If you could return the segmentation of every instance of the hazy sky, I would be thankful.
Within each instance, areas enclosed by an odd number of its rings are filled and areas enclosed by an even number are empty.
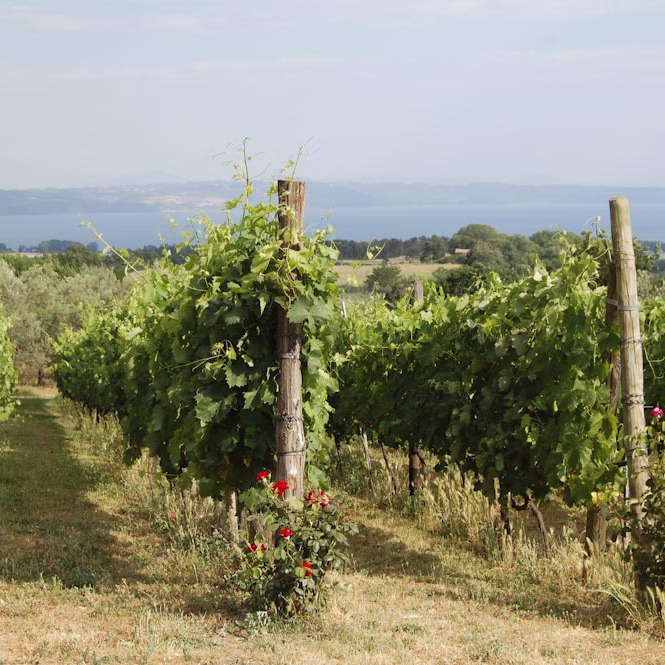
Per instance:
[[[128,176],[157,172],[194,180],[228,177],[227,157],[247,136],[251,152],[263,153],[274,167],[295,155],[300,145],[309,142],[299,175],[306,178],[446,182],[488,181],[538,183],[665,185],[665,0],[283,0],[4,0],[0,0],[0,188],[102,184]]]

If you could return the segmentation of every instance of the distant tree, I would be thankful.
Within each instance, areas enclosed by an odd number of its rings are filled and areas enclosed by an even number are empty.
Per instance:
[[[443,291],[446,295],[455,296],[459,296],[474,292],[485,282],[490,271],[487,267],[481,264],[476,264],[472,266],[463,266],[455,268],[440,268],[435,271],[432,276],[434,281]]]
[[[83,267],[80,272],[62,275],[51,262],[36,262],[24,257],[19,257],[31,263],[30,268],[17,274],[7,262],[0,260],[0,306],[10,319],[10,336],[17,349],[17,365],[21,373],[21,381],[25,383],[41,382],[47,376],[51,350],[51,340],[56,338],[66,327],[78,328],[86,311],[92,308],[107,306],[125,296],[130,287],[129,280],[121,283],[108,267]]]
[[[536,247],[536,252],[543,264],[550,270],[560,267],[560,254],[562,250],[561,238],[566,235],[560,231],[544,230],[531,235],[530,239]]]
[[[489,242],[497,239],[499,235],[498,231],[494,228],[488,225],[478,224],[470,224],[463,227],[450,238],[450,247],[453,251],[458,248],[465,249],[471,249],[477,242],[482,241]]]
[[[437,235],[433,235],[422,242],[422,247],[420,255],[421,262],[429,262],[429,263],[442,261],[448,252],[449,246],[448,239]]]
[[[366,279],[365,284],[370,291],[384,296],[387,301],[391,302],[395,302],[401,298],[406,292],[410,284],[408,279],[402,275],[399,267],[387,264],[383,264],[374,268]]]
[[[650,271],[638,270],[637,275],[638,293],[640,298],[645,300],[653,298],[658,298],[665,299],[665,274]]]
[[[649,272],[658,272],[658,255],[648,247],[637,239],[635,238],[633,242],[636,262],[636,266],[637,270],[641,270]]]
[[[413,237],[403,242],[403,255],[408,258],[419,258],[422,252],[422,246],[427,237],[421,236],[419,237]]]
[[[500,272],[507,269],[510,265],[504,255],[501,244],[497,242],[491,242],[488,240],[481,240],[475,242],[466,257],[466,262],[468,265],[481,264],[491,270]]]
[[[79,243],[73,242],[75,241],[51,239],[52,240],[41,241],[37,247],[37,251],[41,253],[59,253],[67,251],[70,247]]]
[[[69,275],[77,273],[81,271],[83,267],[98,266],[102,266],[109,263],[106,257],[96,252],[81,244],[75,243],[69,245],[65,251],[56,253],[46,258],[51,263],[56,271],[61,275]]]

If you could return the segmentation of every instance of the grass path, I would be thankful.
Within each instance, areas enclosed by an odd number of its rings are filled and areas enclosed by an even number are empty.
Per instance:
[[[0,426],[0,663],[180,663],[297,665],[301,663],[398,664],[442,663],[559,664],[665,663],[665,645],[642,634],[613,628],[610,621],[584,622],[584,598],[563,600],[548,611],[538,601],[549,593],[541,580],[507,580],[505,571],[414,527],[407,522],[357,502],[352,516],[361,526],[361,535],[354,543],[356,570],[339,577],[339,587],[328,611],[288,626],[261,627],[258,618],[245,619],[233,611],[233,599],[218,574],[205,568],[197,559],[175,551],[155,528],[148,513],[108,471],[108,460],[100,459],[81,443],[72,422],[64,417],[59,400],[35,395],[22,398],[22,420]]]
[[[124,571],[131,565],[131,553],[123,550],[112,536],[117,520],[89,497],[87,491],[99,482],[101,471],[100,466],[81,456],[76,456],[68,445],[67,433],[60,421],[55,401],[45,397],[27,396],[22,398],[21,420],[3,426],[0,438],[0,503],[3,515],[2,559],[4,563],[4,576],[22,582],[33,582],[57,578],[66,587],[79,587],[95,585],[117,578],[120,565]]]

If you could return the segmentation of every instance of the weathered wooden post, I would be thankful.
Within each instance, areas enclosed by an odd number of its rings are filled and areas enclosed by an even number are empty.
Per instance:
[[[290,322],[287,310],[277,307],[277,355],[280,369],[278,383],[276,414],[276,440],[277,462],[276,476],[278,481],[287,481],[289,485],[285,495],[285,499],[296,498],[302,499],[304,492],[304,475],[306,455],[306,443],[303,424],[301,356],[302,338],[302,325]],[[280,228],[285,230],[282,251],[285,256],[290,247],[297,248],[303,229],[303,220],[305,196],[305,183],[300,181],[278,180],[278,216]],[[297,274],[292,274],[294,279],[298,278]]]
[[[225,490],[224,506],[225,520],[229,539],[232,543],[237,545],[240,540],[237,505],[237,496],[235,490],[229,489]]]
[[[419,446],[415,443],[411,442],[409,445],[409,493],[412,497],[417,491],[422,489],[424,485],[426,476],[424,461]],[[414,302],[418,303],[424,301],[424,288],[422,280],[417,280],[414,286]]]
[[[612,236],[617,283],[617,308],[621,341],[621,381],[623,412],[623,433],[628,475],[629,496],[632,504],[633,539],[639,543],[641,539],[641,524],[643,513],[640,501],[646,490],[649,477],[647,452],[644,437],[645,422],[644,407],[644,386],[642,344],[640,333],[639,308],[636,268],[628,200],[624,197],[618,197],[610,200]]]

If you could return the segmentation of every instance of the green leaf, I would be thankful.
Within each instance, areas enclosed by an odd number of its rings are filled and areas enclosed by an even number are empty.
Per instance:
[[[235,363],[228,366],[225,370],[225,377],[229,387],[233,388],[246,386],[248,382],[248,369]]]
[[[196,416],[200,423],[204,427],[213,421],[217,414],[219,407],[219,402],[205,394],[201,393],[197,393],[195,397],[196,403]]]
[[[288,310],[287,314],[288,320],[292,323],[302,323],[307,320],[309,320],[311,316],[312,304],[308,299],[301,297],[293,302]]]

